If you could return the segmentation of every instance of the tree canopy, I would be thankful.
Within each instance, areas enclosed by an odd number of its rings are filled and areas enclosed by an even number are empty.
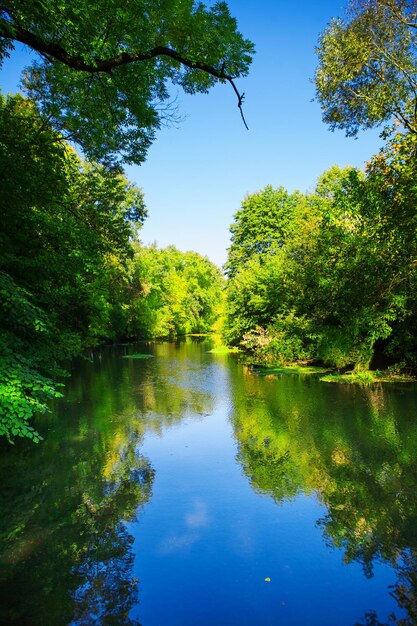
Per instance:
[[[355,367],[356,373],[367,369],[374,363],[397,364],[415,369],[417,349],[414,330],[416,318],[416,244],[415,185],[416,167],[415,162],[416,136],[410,134],[396,136],[369,163],[365,173],[350,167],[343,170],[334,166],[319,179],[315,192],[304,196],[293,194],[293,206],[287,213],[278,212],[270,188],[245,199],[245,205],[256,207],[260,197],[264,199],[262,212],[254,212],[252,223],[244,210],[237,212],[232,229],[233,242],[229,252],[229,265],[237,258],[246,260],[235,265],[227,287],[226,339],[252,351],[257,361],[283,364],[316,360],[336,368]],[[262,242],[265,232],[271,245],[254,247],[253,242]],[[247,259],[248,248],[252,255]]]
[[[0,239],[0,434],[12,438],[18,435],[37,438],[28,422],[34,413],[46,408],[45,400],[57,394],[51,379],[63,372],[57,363],[79,352],[85,342],[95,337],[113,336],[121,330],[114,327],[113,305],[117,299],[118,283],[132,253],[130,240],[133,233],[132,224],[139,228],[146,215],[142,192],[130,183],[117,171],[82,161],[68,144],[42,120],[33,102],[17,95],[9,98],[0,97],[0,164],[2,229]]]
[[[136,0],[125,3],[113,0],[79,1],[75,3],[64,0],[10,0],[0,6],[0,58],[10,55],[16,42],[21,42],[40,55],[24,73],[24,85],[29,95],[37,101],[43,114],[53,127],[81,146],[87,157],[101,161],[142,162],[160,124],[172,118],[169,83],[181,86],[186,93],[205,92],[216,83],[230,83],[235,90],[240,108],[243,97],[236,88],[234,80],[247,74],[254,50],[253,44],[241,35],[226,3],[217,1],[209,8],[192,0],[172,0],[159,2]]]
[[[385,132],[389,131],[392,123],[413,134],[417,134],[417,8],[414,0],[355,0],[350,6],[347,19],[333,19],[321,37],[317,49],[319,64],[315,78],[317,98],[321,105],[324,119],[333,129],[344,129],[348,136],[355,136],[359,130],[384,125]]]
[[[230,228],[231,234],[231,245],[228,251],[228,260],[225,267],[229,276],[233,277],[239,269],[243,267],[254,255],[269,254],[275,253],[277,247],[281,247],[288,233],[294,211],[301,200],[301,195],[297,191],[291,194],[282,187],[276,188],[269,185],[257,193],[247,195],[242,202],[241,208],[234,216],[234,221]]]
[[[223,311],[223,296],[224,280],[219,269],[209,259],[194,252],[182,252],[172,246],[162,249],[153,246],[136,246],[132,275],[130,281],[137,293],[131,299],[129,318],[129,334],[133,337],[149,338],[156,337],[172,337],[185,334],[210,332],[214,324]]]

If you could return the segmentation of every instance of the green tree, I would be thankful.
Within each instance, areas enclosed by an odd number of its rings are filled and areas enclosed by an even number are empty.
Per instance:
[[[36,304],[47,310],[51,321],[60,329],[71,328],[85,335],[95,315],[100,315],[97,298],[91,298],[94,283],[109,263],[110,256],[117,257],[123,264],[132,253],[130,239],[132,232],[131,224],[142,225],[146,215],[143,194],[118,171],[82,161],[57,132],[45,124],[33,103],[19,96],[2,99],[0,107],[0,125],[2,136],[0,151],[0,172],[3,193],[0,199],[3,226],[0,238],[0,267],[36,297]]]
[[[134,262],[134,271],[131,278],[131,284],[136,294],[131,300],[129,332],[130,336],[149,337],[175,336],[190,333],[200,333],[210,331],[221,312],[223,300],[223,280],[220,270],[206,258],[194,252],[182,252],[171,246],[161,250],[155,246],[137,247]]]
[[[415,135],[396,136],[368,165],[365,174],[353,168],[342,169],[333,167],[319,178],[315,192],[301,199],[274,229],[270,225],[276,210],[273,202],[269,212],[267,202],[256,218],[239,211],[236,220],[244,218],[242,227],[238,221],[233,227],[242,235],[239,249],[230,248],[235,260],[240,252],[253,251],[250,259],[238,266],[229,280],[227,290],[228,312],[226,326],[226,340],[249,349],[258,361],[280,363],[317,359],[336,368],[354,367],[358,370],[367,369],[378,360],[385,365],[395,363],[414,367],[417,350],[413,328],[416,318],[417,225],[415,211]]]
[[[362,203],[363,185],[361,172],[352,168],[341,169],[333,167],[320,178],[312,198],[319,216],[319,223],[309,255],[304,258],[300,268],[299,279],[303,286],[303,298],[299,309],[313,321],[319,336],[316,355],[327,364],[339,367],[345,367],[352,364],[368,366],[373,354],[373,346],[380,333],[387,330],[378,313],[378,289],[376,271],[378,252],[370,245],[370,225],[364,220]]]
[[[361,197],[363,212],[368,224],[369,240],[369,248],[378,261],[373,278],[375,299],[380,310],[385,310],[390,317],[389,323],[390,331],[382,347],[389,359],[415,367],[417,352],[415,329],[417,317],[417,245],[416,182],[417,170],[415,156],[417,144],[417,136],[409,134],[408,136],[397,135],[368,163],[366,180]]]
[[[301,194],[297,191],[291,194],[282,187],[276,188],[269,185],[259,192],[248,195],[244,198],[241,208],[234,216],[234,221],[230,228],[231,236],[231,245],[228,251],[228,258],[225,268],[229,277],[233,277],[251,258],[257,255],[273,254],[276,248],[282,247],[290,229],[295,209],[302,200]]]
[[[348,170],[332,201],[324,209],[320,230],[316,242],[316,252],[308,259],[309,273],[305,305],[323,331],[318,351],[320,357],[339,366],[355,364],[356,368],[369,368],[375,356],[384,358],[381,362],[404,361],[411,365],[415,358],[415,344],[411,327],[415,322],[416,238],[415,194],[415,166],[413,155],[415,148],[415,135],[395,137],[368,165],[364,175],[356,170]]]
[[[351,4],[347,20],[334,19],[321,36],[317,50],[319,63],[315,78],[317,98],[322,108],[324,121],[333,129],[337,128],[344,129],[348,136],[355,136],[360,128],[366,129],[384,124],[384,131],[389,130],[389,125],[394,121],[409,132],[417,134],[417,10],[414,2],[409,0],[356,0]]]
[[[46,401],[57,392],[50,379],[63,372],[57,363],[79,352],[95,338],[111,337],[115,333],[112,311],[123,303],[115,286],[120,284],[132,253],[130,238],[132,234],[131,223],[140,226],[146,214],[142,193],[128,182],[117,170],[109,170],[102,166],[83,162],[57,132],[51,129],[40,116],[34,103],[19,96],[0,99],[0,164],[2,229],[0,235],[0,287],[1,291],[0,344],[0,396],[1,400],[0,433],[11,439],[16,436],[31,436],[36,442],[39,437],[29,425],[34,412],[46,409]]]
[[[38,102],[43,114],[54,127],[81,146],[87,156],[96,160],[116,160],[121,157],[126,162],[141,162],[161,123],[172,118],[169,83],[181,86],[186,93],[205,92],[216,83],[229,83],[234,87],[240,108],[244,97],[237,91],[234,80],[247,74],[254,50],[252,44],[240,34],[225,2],[216,2],[209,8],[192,0],[176,0],[156,3],[143,0],[127,3],[100,0],[94,3],[84,0],[73,2],[53,0],[31,1],[10,1],[2,4],[0,11],[0,54],[8,57],[16,42],[21,42],[39,54],[39,58],[25,71],[24,83],[29,95]]]
[[[242,345],[252,351],[261,361],[291,362],[312,357],[308,344],[315,339],[303,312],[297,313],[297,306],[304,301],[304,287],[300,277],[304,256],[310,255],[318,220],[315,206],[308,197],[298,192],[291,194],[282,188],[275,189],[269,186],[260,192],[247,197],[242,204],[242,209],[236,213],[232,227],[232,242],[226,267],[230,271],[227,289],[227,314],[225,328],[225,337],[228,342]]]

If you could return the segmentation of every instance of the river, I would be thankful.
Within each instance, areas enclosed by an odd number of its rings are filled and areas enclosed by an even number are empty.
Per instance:
[[[417,623],[417,452],[416,385],[396,385],[365,388],[320,382],[317,376],[284,375],[273,377],[254,374],[236,356],[209,353],[214,339],[192,338],[174,343],[159,343],[101,348],[89,360],[76,363],[63,398],[53,404],[52,411],[38,418],[36,425],[46,440],[37,446],[25,441],[1,448],[0,593],[0,624],[38,626],[81,625],[204,626],[345,626]],[[153,355],[148,359],[123,357],[138,351]]]

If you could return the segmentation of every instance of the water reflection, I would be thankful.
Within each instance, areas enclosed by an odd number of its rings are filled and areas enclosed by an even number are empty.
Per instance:
[[[281,378],[278,387],[276,380],[254,375],[246,371],[244,385],[235,384],[232,420],[239,445],[238,460],[254,489],[270,496],[278,503],[294,498],[297,494],[314,492],[326,508],[327,514],[317,522],[328,545],[344,550],[344,563],[360,562],[366,577],[372,577],[374,563],[387,562],[397,571],[397,581],[391,593],[401,607],[407,611],[407,618],[391,616],[390,622],[403,626],[417,623],[417,498],[417,423],[412,419],[415,409],[415,389],[408,387],[401,391],[379,387],[371,389],[326,386],[313,379]],[[362,622],[369,626],[380,626],[376,612],[370,611]]]
[[[0,471],[2,476],[0,530],[0,623],[36,626],[40,625],[139,624],[129,617],[129,612],[138,601],[138,580],[133,577],[133,539],[127,530],[127,522],[134,520],[151,496],[154,473],[151,462],[139,453],[145,431],[159,432],[189,414],[206,415],[212,408],[213,396],[200,380],[201,371],[190,377],[200,362],[194,357],[189,367],[190,350],[159,344],[155,350],[158,358],[141,362],[121,359],[126,349],[111,349],[92,355],[92,363],[81,363],[67,386],[65,399],[56,403],[53,412],[41,418],[37,427],[46,435],[46,442],[35,448],[21,441],[15,448],[4,449],[0,457]]]
[[[6,499],[2,503],[0,528],[2,543],[1,585],[4,596],[0,611],[1,624],[67,624],[74,617],[74,624],[119,623],[128,624],[128,612],[136,601],[136,584],[131,575],[133,557],[130,538],[123,522],[133,519],[137,511],[151,496],[153,472],[149,461],[135,452],[141,434],[119,423],[113,432],[98,433],[96,429],[86,429],[82,419],[77,430],[70,426],[65,441],[52,439],[38,451],[26,449],[12,456],[13,470],[12,475],[2,463],[3,488]]]
[[[415,418],[415,387],[366,389],[326,385],[314,378],[258,377],[226,356],[207,355],[210,345],[186,342],[148,346],[109,348],[94,355],[91,363],[82,363],[67,386],[65,399],[57,402],[53,413],[42,417],[37,425],[47,438],[39,448],[25,443],[1,451],[0,542],[0,624],[39,625],[139,624],[141,584],[135,577],[134,562],[136,558],[131,531],[141,535],[142,508],[157,499],[155,467],[167,469],[157,510],[167,524],[162,537],[158,529],[155,552],[148,559],[173,560],[174,582],[183,562],[187,584],[195,583],[195,606],[187,605],[183,588],[162,589],[159,583],[149,596],[150,609],[166,594],[177,607],[181,597],[189,611],[203,610],[209,581],[213,590],[212,604],[219,601],[219,624],[223,610],[236,625],[254,617],[266,623],[298,623],[284,620],[284,592],[297,598],[302,583],[279,569],[290,566],[294,553],[285,545],[287,528],[283,522],[276,539],[272,524],[279,514],[278,506],[310,494],[323,504],[323,514],[315,526],[323,564],[328,555],[320,536],[328,545],[343,552],[345,564],[360,563],[366,577],[371,577],[378,563],[389,564],[396,573],[396,584],[390,591],[400,608],[388,623],[406,626],[417,623],[417,424]],[[238,467],[228,458],[210,458],[224,447],[209,442],[188,447],[190,434],[178,439],[183,447],[167,462],[167,449],[162,446],[161,459],[152,454],[144,455],[143,438],[160,441],[165,432],[182,432],[180,425],[199,426],[220,406],[230,406],[230,417],[238,447],[237,460],[247,480],[243,480]],[[275,571],[283,584],[276,598],[272,598],[273,586],[263,583],[270,570],[261,573],[259,589],[251,576],[258,565],[272,563],[269,553],[285,549],[286,555]],[[180,608],[170,624],[201,624]],[[156,356],[142,361],[121,358],[128,352],[149,350]],[[378,613],[370,610],[357,625],[382,626]],[[312,623],[330,624],[329,615],[323,614]],[[198,581],[199,571],[210,572],[210,580]],[[257,536],[257,524],[263,524],[271,545],[265,544],[262,525]],[[316,593],[315,581],[308,580],[310,597]],[[303,525],[292,530],[292,541],[297,540]],[[235,580],[237,569],[246,567],[238,585]],[[223,589],[213,578],[224,574]],[[188,492],[182,485],[185,481],[192,486]],[[312,539],[302,536],[306,546]]]

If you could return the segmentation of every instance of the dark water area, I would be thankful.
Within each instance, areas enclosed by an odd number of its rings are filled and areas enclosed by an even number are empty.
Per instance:
[[[316,376],[285,375],[270,377],[255,375],[233,355],[209,354],[213,339],[190,339],[180,342],[106,348],[92,355],[92,360],[78,363],[61,399],[35,424],[46,438],[38,447],[23,441],[12,447],[3,444],[0,453],[0,624],[40,626],[81,625],[203,626],[208,625],[369,626],[417,624],[417,388],[414,384],[366,388],[321,383]],[[148,359],[123,359],[123,354],[141,351],[154,355]]]

